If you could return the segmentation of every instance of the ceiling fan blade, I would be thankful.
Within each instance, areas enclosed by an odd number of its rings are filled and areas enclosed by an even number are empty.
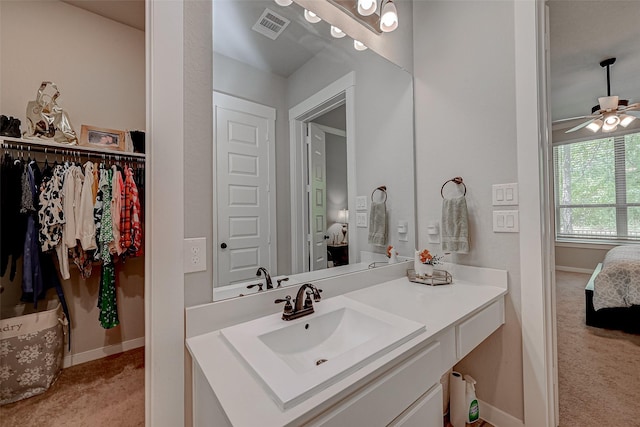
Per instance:
[[[592,119],[582,123],[566,131],[565,133],[570,133],[578,130],[583,128],[587,126],[596,120],[597,120],[598,117],[596,117]]]

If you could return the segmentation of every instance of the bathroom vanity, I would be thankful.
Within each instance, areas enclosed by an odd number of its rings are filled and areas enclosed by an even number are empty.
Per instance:
[[[187,346],[193,359],[193,417],[195,426],[297,426],[301,425],[324,426],[367,425],[374,426],[442,426],[443,391],[439,381],[441,376],[504,323],[504,307],[507,290],[507,271],[460,266],[451,266],[454,284],[434,287],[409,282],[404,275],[407,265],[401,264],[318,282],[317,287],[324,289],[323,299],[315,304],[316,313],[293,321],[307,326],[340,301],[375,317],[377,313],[421,326],[419,330],[414,328],[408,338],[362,362],[285,407],[273,394],[267,384],[225,336],[234,327],[245,322],[253,328],[265,321],[278,325],[274,319],[281,314],[282,306],[273,304],[273,299],[295,294],[297,287],[278,290],[251,300],[246,297],[221,303],[215,303],[187,309]],[[295,375],[287,378],[283,386],[295,386],[296,379]],[[267,312],[250,308],[269,304]],[[327,369],[328,362],[312,369]]]

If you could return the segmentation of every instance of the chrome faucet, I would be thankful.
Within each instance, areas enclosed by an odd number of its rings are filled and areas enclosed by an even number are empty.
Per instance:
[[[256,276],[261,277],[262,273],[264,273],[266,282],[266,289],[273,289],[272,280],[270,275],[266,268],[262,267],[259,267],[257,271]]]
[[[314,313],[313,302],[319,302],[321,298],[320,294],[323,290],[317,288],[316,286],[310,283],[304,283],[298,290],[293,305],[291,301],[291,296],[287,295],[284,299],[276,299],[275,304],[285,302],[282,318],[284,320],[291,320],[305,316]],[[313,294],[313,301],[312,301],[311,297]]]

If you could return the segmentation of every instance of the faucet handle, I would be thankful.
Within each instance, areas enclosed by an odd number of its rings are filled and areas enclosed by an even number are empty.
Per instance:
[[[289,281],[289,277],[284,277],[286,278],[278,279],[277,280],[277,287],[282,287],[281,282],[285,281]]]
[[[255,284],[249,285],[248,284],[247,289],[251,289],[255,287],[257,287],[259,288],[258,291],[259,292],[263,290],[263,284],[261,283],[257,283]]]
[[[285,302],[283,313],[284,316],[284,314],[288,314],[293,312],[293,307],[291,303],[291,297],[292,296],[288,295],[283,299],[277,299],[273,302],[277,304],[284,302]]]

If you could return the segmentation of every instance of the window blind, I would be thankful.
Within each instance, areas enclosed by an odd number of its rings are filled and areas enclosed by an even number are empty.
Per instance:
[[[553,147],[556,230],[556,238],[615,240],[640,240],[640,133],[632,133],[626,135],[602,138],[559,145]]]

